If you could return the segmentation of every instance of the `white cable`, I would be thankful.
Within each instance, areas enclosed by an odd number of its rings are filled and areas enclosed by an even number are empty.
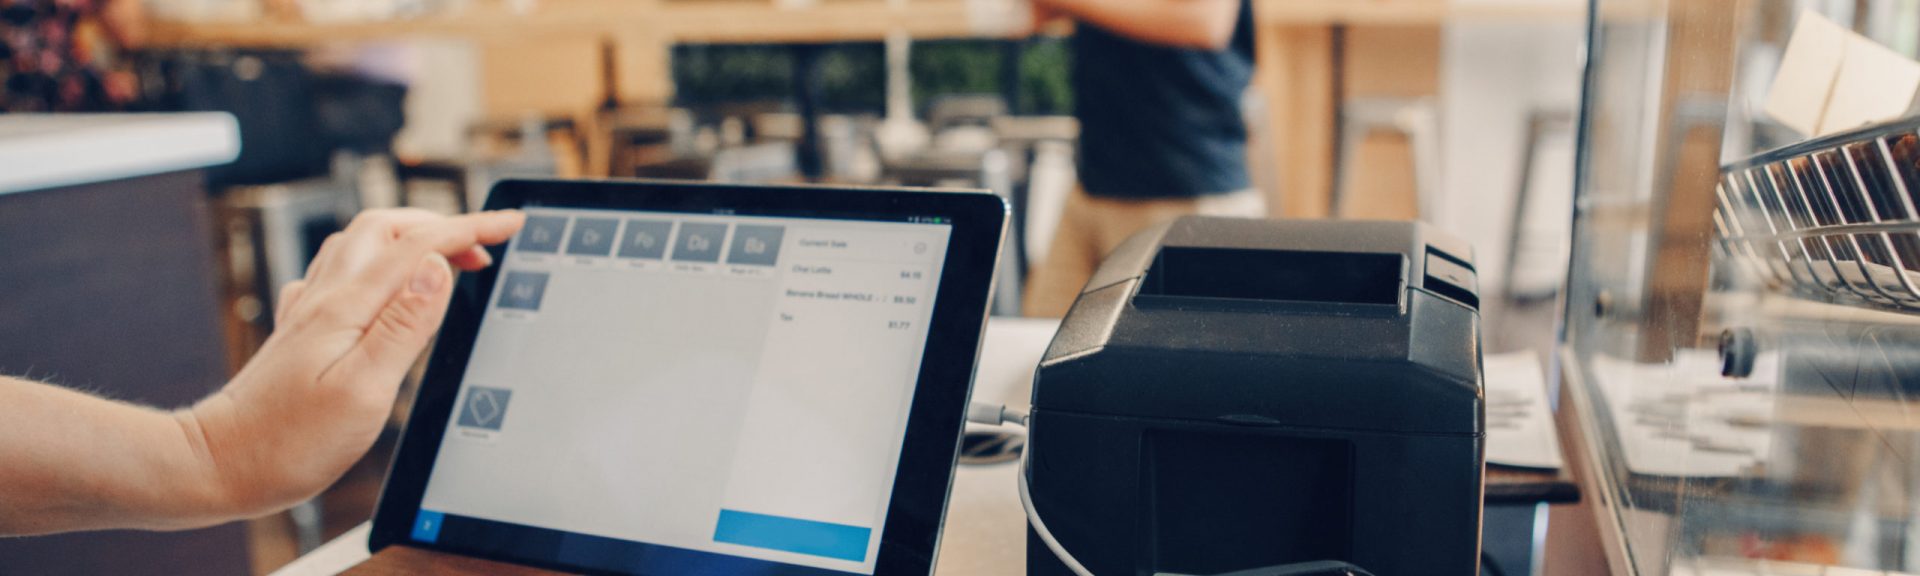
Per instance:
[[[1041,518],[1032,500],[1029,487],[1030,461],[1033,443],[1029,442],[1022,450],[1022,463],[1018,481],[1018,491],[1028,520],[1037,535],[1061,562],[1077,576],[1093,576],[1091,572],[1075,558],[1054,536]]]
[[[1028,442],[1021,450],[1021,464],[1018,481],[1018,492],[1029,523],[1036,534],[1053,554],[1076,576],[1094,576],[1091,572],[1082,564],[1056,539],[1040,516],[1033,502],[1030,491],[1030,483],[1032,443],[1030,435]],[[1004,425],[1027,429],[1029,413],[1017,409],[980,403],[975,403],[969,406],[968,421],[990,425]]]
[[[975,402],[969,405],[966,415],[967,422],[991,426],[1012,426],[1024,429],[1028,413],[1023,410],[1000,405],[996,405]]]

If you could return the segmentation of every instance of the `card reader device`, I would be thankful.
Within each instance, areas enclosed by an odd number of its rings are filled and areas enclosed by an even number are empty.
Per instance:
[[[1475,574],[1478,570],[1484,473],[1482,371],[1477,286],[1470,250],[1465,243],[1421,224],[1396,222],[1269,221],[1189,217],[1140,232],[1104,260],[1069,312],[1037,371],[1032,398],[1028,476],[1032,504],[1057,542],[1093,574],[1226,574],[1323,561],[1347,562],[1378,575]],[[1036,532],[1029,530],[1028,573],[1041,576],[1071,573]]]

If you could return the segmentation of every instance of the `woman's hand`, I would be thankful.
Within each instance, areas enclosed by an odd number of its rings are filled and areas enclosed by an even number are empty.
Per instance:
[[[507,241],[524,223],[524,215],[514,211],[446,217],[415,209],[364,212],[344,231],[328,238],[311,264],[306,279],[284,287],[276,307],[276,329],[255,356],[224,389],[189,408],[173,414],[193,451],[209,471],[215,500],[233,518],[271,513],[311,497],[330,485],[369,450],[387,421],[403,378],[439,328],[450,300],[453,280],[449,265],[474,271],[492,264],[483,246]]]

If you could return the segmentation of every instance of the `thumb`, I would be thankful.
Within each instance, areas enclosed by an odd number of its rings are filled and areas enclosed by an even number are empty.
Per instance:
[[[354,386],[386,386],[380,390],[389,397],[439,328],[445,316],[452,293],[452,276],[447,258],[437,253],[427,253],[415,267],[404,289],[396,294],[379,313],[354,347],[335,367],[336,377],[343,377]]]

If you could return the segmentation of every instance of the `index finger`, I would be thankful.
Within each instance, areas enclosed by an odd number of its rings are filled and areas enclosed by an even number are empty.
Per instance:
[[[393,230],[397,245],[413,245],[408,249],[436,251],[446,257],[454,257],[475,247],[493,245],[505,242],[521,229],[525,221],[525,215],[517,210],[507,210],[469,214],[431,221],[397,224]],[[419,256],[426,254],[422,251]]]
[[[339,269],[346,269],[349,277],[362,265],[372,251],[365,249],[383,245],[397,238],[404,229],[447,219],[445,215],[417,208],[366,209],[355,216],[345,229],[330,236],[310,264],[305,275],[309,279],[320,279]]]
[[[326,285],[308,287],[309,292],[315,293],[314,304],[340,308],[325,316],[340,319],[356,327],[365,327],[401,289],[428,254],[437,253],[450,258],[466,253],[476,247],[501,243],[511,238],[524,225],[524,215],[516,211],[504,211],[473,214],[401,225],[397,240],[372,247],[357,245],[347,249],[373,251],[360,256],[368,262],[362,269],[317,281]]]

